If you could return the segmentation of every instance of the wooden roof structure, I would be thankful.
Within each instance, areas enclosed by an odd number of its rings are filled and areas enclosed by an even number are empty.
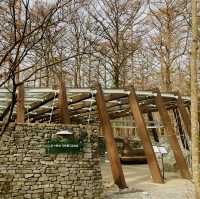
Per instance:
[[[16,107],[13,114],[12,120],[17,123],[32,122],[51,122],[69,124],[75,123],[76,124],[100,124],[103,131],[104,137],[113,175],[114,181],[120,188],[127,188],[119,157],[118,152],[113,133],[113,129],[110,121],[122,117],[131,116],[137,128],[138,134],[142,142],[153,181],[159,183],[163,183],[163,180],[155,152],[154,152],[151,140],[143,114],[147,113],[148,117],[150,116],[150,120],[152,121],[152,112],[158,112],[164,126],[167,137],[175,158],[182,177],[187,178],[191,177],[190,172],[182,151],[168,110],[174,109],[179,111],[188,136],[191,137],[191,126],[189,112],[186,108],[190,106],[190,97],[181,97],[179,93],[162,93],[157,89],[150,91],[135,91],[134,86],[127,89],[102,89],[100,84],[98,83],[95,88],[66,88],[63,80],[59,81],[59,89],[57,90],[46,88],[25,88],[21,84],[17,89],[17,100]],[[11,104],[11,94],[8,89],[0,88],[0,120],[3,120],[10,108]]]
[[[30,122],[49,122],[47,121],[58,123],[59,121],[59,93],[62,92],[58,89],[44,88],[24,88],[24,94],[25,120],[28,120]],[[98,123],[99,119],[97,111],[96,96],[97,90],[90,88],[66,88],[66,92],[67,98],[64,106],[68,108],[69,113],[72,123],[77,123],[86,124],[87,122],[92,123]],[[128,97],[131,92],[127,89],[103,89],[104,97],[106,104],[106,108],[108,113],[111,120],[131,115],[128,101]],[[153,112],[157,112],[158,109],[155,103],[155,97],[158,94],[154,91],[136,91],[137,99],[138,97],[139,104],[143,113]],[[5,113],[8,108],[11,101],[11,94],[9,90],[5,88],[0,88],[0,120],[4,117]],[[161,93],[162,98],[166,109],[168,110],[173,109],[177,107],[178,93]],[[185,107],[186,106],[190,106],[190,97],[181,97]],[[16,110],[14,110],[13,117],[14,121],[16,117]]]

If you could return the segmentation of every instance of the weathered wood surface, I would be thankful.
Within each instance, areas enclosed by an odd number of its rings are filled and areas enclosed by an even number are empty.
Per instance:
[[[163,183],[163,181],[161,173],[157,159],[154,151],[153,148],[149,134],[139,105],[135,91],[133,87],[130,90],[129,99],[129,103],[133,118],[137,127],[138,132],[138,136],[139,136],[143,144],[144,149],[145,153],[152,177],[154,182],[161,183]]]
[[[96,98],[97,108],[99,115],[100,120],[102,129],[104,134],[106,146],[108,154],[109,159],[111,164],[111,168],[115,184],[118,185],[119,188],[123,189],[127,187],[124,176],[120,160],[116,144],[114,138],[113,131],[110,120],[109,116],[106,110],[106,106],[104,97],[101,86],[100,84],[97,84],[97,89]]]
[[[181,150],[178,140],[176,136],[176,132],[175,132],[173,124],[167,111],[163,103],[163,100],[160,93],[159,89],[156,89],[156,93],[157,95],[155,98],[155,102],[158,108],[158,113],[159,111],[160,116],[165,128],[166,135],[169,141],[169,143],[173,151],[176,161],[178,167],[183,178],[187,178],[187,179],[191,178],[191,177],[188,166],[185,159],[184,158],[183,152]]]

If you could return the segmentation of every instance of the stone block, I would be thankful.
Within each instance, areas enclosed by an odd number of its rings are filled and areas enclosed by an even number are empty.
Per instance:
[[[34,174],[25,174],[25,178],[30,178],[34,176]]]

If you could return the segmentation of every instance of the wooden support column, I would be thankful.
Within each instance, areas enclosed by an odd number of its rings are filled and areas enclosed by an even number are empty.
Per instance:
[[[182,123],[180,115],[177,109],[173,109],[174,116],[176,124],[177,125],[181,140],[182,144],[185,149],[189,150],[189,147],[185,132],[185,131],[182,127]]]
[[[24,123],[25,121],[25,112],[24,97],[24,84],[22,84],[18,86],[17,89],[17,93],[16,91],[17,96],[16,109],[16,123]]]
[[[185,107],[182,99],[180,94],[178,92],[177,107],[179,112],[180,112],[182,120],[183,120],[184,125],[189,137],[191,138],[191,122],[190,117]]]
[[[157,129],[156,128],[152,128],[151,130],[155,141],[158,142],[159,142],[159,137],[158,136]],[[147,115],[150,122],[153,122],[154,121],[152,112],[148,112]]]
[[[153,148],[148,131],[146,127],[144,119],[141,111],[140,108],[137,97],[133,86],[130,90],[130,93],[128,99],[129,99],[129,103],[133,118],[135,122],[138,132],[138,134],[143,144],[144,149],[145,153],[152,177],[154,182],[159,183],[163,183],[163,181],[160,170],[158,162],[155,154]]]
[[[187,179],[191,178],[190,172],[189,171],[188,166],[185,160],[177,139],[175,130],[174,129],[172,122],[168,113],[164,105],[163,100],[160,92],[158,88],[156,91],[157,95],[155,98],[155,102],[156,104],[160,115],[166,131],[166,135],[169,141],[169,143],[173,151],[176,161],[178,167],[183,178],[187,178]]]
[[[64,124],[69,124],[71,123],[70,114],[68,108],[67,96],[65,83],[62,78],[62,75],[60,75],[58,79],[59,83],[59,93],[58,97],[59,107],[59,112],[60,122]]]
[[[106,110],[106,106],[105,101],[103,94],[103,92],[100,84],[97,84],[96,90],[97,88],[96,98],[97,108],[100,120],[101,123],[104,136],[107,150],[109,159],[110,160],[112,173],[114,180],[115,184],[121,189],[127,188],[121,164],[119,157],[117,147],[114,138],[113,134],[113,130],[111,124],[109,116]]]

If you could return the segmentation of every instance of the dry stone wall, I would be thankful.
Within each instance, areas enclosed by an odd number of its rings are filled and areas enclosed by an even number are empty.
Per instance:
[[[36,124],[18,124],[9,127],[0,140],[0,199],[96,199],[101,198],[103,189],[102,184],[102,179],[97,151],[98,143],[98,136],[92,128],[87,130],[82,127],[78,126],[50,125]],[[65,129],[70,129],[75,133],[75,137],[80,137],[80,134],[84,136],[84,143],[83,152],[76,154],[47,154],[45,148],[48,139],[52,138],[56,132]]]

